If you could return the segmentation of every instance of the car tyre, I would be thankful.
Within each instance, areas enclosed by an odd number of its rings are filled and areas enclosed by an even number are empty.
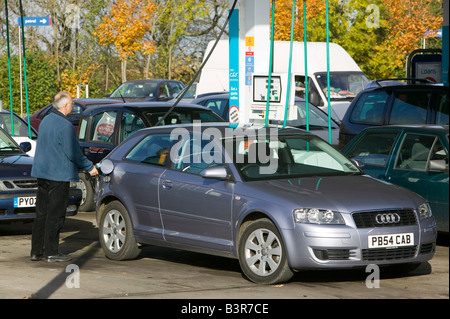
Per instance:
[[[94,191],[92,187],[92,185],[87,176],[85,172],[80,172],[79,175],[79,182],[77,183],[77,187],[81,189],[82,193],[82,199],[79,207],[79,211],[86,212],[90,212],[94,210],[95,209],[94,196]]]
[[[118,201],[113,201],[104,206],[100,212],[99,225],[99,236],[101,245],[107,258],[114,260],[128,260],[137,258],[140,253],[140,249],[134,235],[131,219],[125,207]]]
[[[268,219],[264,218],[245,223],[241,228],[241,234],[239,238],[239,261],[244,275],[251,281],[261,284],[278,284],[283,283],[291,279],[293,275],[293,271],[289,267],[285,247],[282,238],[275,225]]]

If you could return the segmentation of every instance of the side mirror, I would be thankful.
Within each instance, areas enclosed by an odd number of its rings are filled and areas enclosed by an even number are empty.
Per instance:
[[[315,91],[310,91],[309,94],[308,99],[309,97],[309,103],[310,103],[316,106],[323,106],[324,104],[319,94]]]
[[[226,180],[230,177],[226,168],[227,167],[221,166],[216,166],[212,167],[205,168],[201,173],[202,178],[211,179]]]
[[[351,159],[351,160],[358,168],[362,169],[365,165],[363,161],[356,159]]]
[[[32,148],[32,146],[30,142],[21,142],[23,143],[19,143],[21,144],[19,145],[21,149],[25,152],[29,152]]]

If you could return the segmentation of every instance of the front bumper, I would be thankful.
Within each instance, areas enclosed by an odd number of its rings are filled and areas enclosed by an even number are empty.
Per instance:
[[[419,263],[428,261],[434,256],[437,234],[435,221],[433,217],[421,221],[418,225],[393,227],[373,228],[357,228],[347,225],[328,226],[324,225],[296,224],[294,228],[289,230],[283,230],[285,244],[288,256],[288,261],[291,268],[296,270],[313,269],[332,269],[364,267],[371,264],[384,265],[406,263]],[[415,239],[410,245],[384,248],[369,248],[369,235],[376,235],[401,234],[412,233]]]
[[[0,193],[0,222],[5,221],[15,221],[35,219],[36,210],[35,206],[29,207],[14,207],[14,199],[19,197],[26,198],[31,197],[35,197],[37,192],[36,190],[31,191],[26,189],[26,191],[4,192]],[[82,193],[80,189],[76,188],[70,188],[69,194],[68,205],[66,211],[66,216],[73,216],[77,214],[78,210],[82,197]]]

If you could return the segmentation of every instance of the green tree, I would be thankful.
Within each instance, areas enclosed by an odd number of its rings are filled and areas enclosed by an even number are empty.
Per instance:
[[[51,102],[54,95],[58,90],[57,85],[55,67],[54,63],[49,55],[41,51],[35,51],[33,52],[27,52],[27,58],[26,62],[27,72],[27,80],[29,103],[29,110],[31,114]],[[21,102],[20,91],[20,76],[19,57],[16,55],[11,57],[11,80],[13,103],[13,111],[19,114],[23,113],[26,114],[26,107],[25,94],[23,91],[23,97]],[[0,98],[3,102],[3,107],[10,110],[9,86],[8,67],[0,68]],[[1,65],[7,66],[7,56],[3,55],[0,59]],[[21,89],[25,90],[24,85]]]

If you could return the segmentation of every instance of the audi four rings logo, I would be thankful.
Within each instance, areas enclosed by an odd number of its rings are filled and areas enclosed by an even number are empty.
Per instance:
[[[378,224],[390,224],[399,223],[401,219],[399,214],[395,213],[383,213],[385,214],[380,214],[376,215],[375,219]]]

